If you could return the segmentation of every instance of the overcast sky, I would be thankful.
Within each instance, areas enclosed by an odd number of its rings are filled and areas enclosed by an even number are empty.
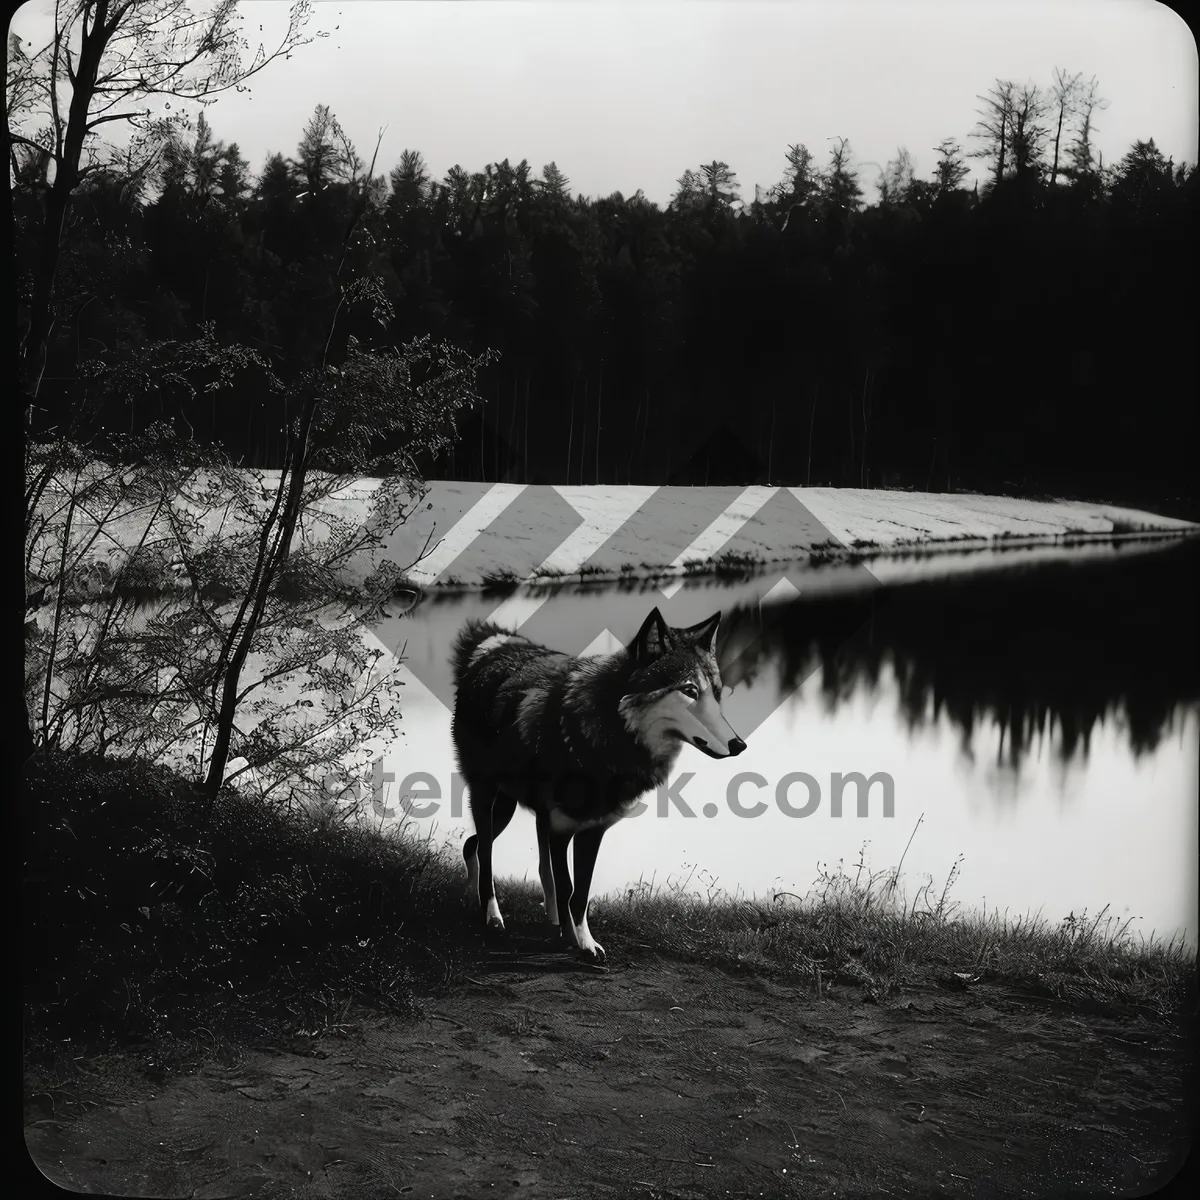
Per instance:
[[[937,143],[949,135],[968,145],[980,94],[997,78],[1050,84],[1055,65],[1097,77],[1110,106],[1097,115],[1095,144],[1107,161],[1119,157],[1136,138],[1151,138],[1175,161],[1197,161],[1197,44],[1180,16],[1153,0],[765,0],[543,0],[537,3],[508,0],[319,0],[312,28],[331,33],[257,76],[250,95],[225,96],[207,112],[219,140],[236,141],[256,171],[270,150],[292,154],[315,103],[327,103],[368,160],[379,128],[387,125],[377,170],[391,169],[405,147],[421,150],[436,179],[455,163],[476,171],[489,161],[529,159],[536,173],[551,159],[569,176],[573,191],[593,196],[638,190],[665,205],[685,168],[720,158],[736,171],[745,199],[782,177],[786,145],[802,141],[824,163],[832,137],[848,137],[870,202],[878,166],[906,144],[921,176],[929,177]],[[287,19],[284,0],[245,0],[245,31],[252,41],[277,39]],[[35,34],[52,2],[32,0],[13,21],[17,32]]]

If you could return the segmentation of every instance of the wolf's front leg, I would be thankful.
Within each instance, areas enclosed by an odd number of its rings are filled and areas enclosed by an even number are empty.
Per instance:
[[[568,906],[576,943],[584,955],[602,964],[606,958],[603,948],[592,936],[588,926],[588,909],[591,883],[599,847],[606,828],[599,826],[578,831],[574,839],[574,855],[575,875],[574,888]]]
[[[571,832],[556,830],[550,827],[548,834],[548,848],[553,880],[554,896],[563,945],[567,948],[582,948],[571,912],[569,903],[572,895],[572,884],[567,855],[567,848],[572,836]]]

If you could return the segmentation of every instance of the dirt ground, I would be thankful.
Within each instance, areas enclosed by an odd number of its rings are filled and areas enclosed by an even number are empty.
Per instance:
[[[192,1074],[153,1081],[135,1055],[92,1062],[85,1084],[39,1093],[26,1104],[26,1141],[33,1159],[51,1180],[74,1191],[142,1196],[531,1198],[612,1197],[1093,1196],[1153,1191],[1175,1174],[1191,1138],[1189,1039],[1142,1021],[1073,1012],[1049,1001],[982,984],[961,992],[933,986],[886,1005],[869,1004],[855,986],[810,989],[653,958],[620,956],[608,971],[552,970],[494,960],[448,995],[431,1000],[415,1025],[350,1014],[350,1031],[282,1052],[224,1056]]]

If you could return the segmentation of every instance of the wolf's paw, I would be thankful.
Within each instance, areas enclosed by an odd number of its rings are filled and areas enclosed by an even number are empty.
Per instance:
[[[594,965],[603,965],[605,962],[605,953],[602,946],[593,940],[590,948],[576,947],[576,956],[582,961]]]
[[[603,963],[605,959],[605,954],[602,946],[594,939],[590,933],[585,916],[584,922],[574,927],[574,942],[578,952],[578,956],[583,960],[598,964]]]

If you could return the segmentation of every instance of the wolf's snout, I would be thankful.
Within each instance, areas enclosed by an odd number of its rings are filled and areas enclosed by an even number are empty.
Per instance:
[[[711,757],[718,758],[736,756],[746,749],[746,743],[741,739],[735,736],[728,744],[723,753],[715,749],[702,737],[694,737],[691,743]]]

